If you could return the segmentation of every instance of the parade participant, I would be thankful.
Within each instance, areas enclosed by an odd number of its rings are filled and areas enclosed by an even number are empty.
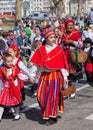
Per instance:
[[[0,49],[0,69],[4,64],[2,56],[2,51]],[[0,94],[2,89],[3,88],[2,77],[0,77]]]
[[[34,81],[34,82],[31,87],[31,92],[33,92],[32,97],[31,95],[32,98],[36,97],[36,91],[38,83],[38,80],[40,76],[40,71],[38,70],[36,74],[37,75],[33,75]],[[33,41],[31,54],[30,59],[30,61],[33,55],[37,49],[38,48],[42,45],[42,42],[39,40],[35,40],[37,41]],[[31,74],[32,72],[32,68],[34,64],[31,62],[30,63],[31,66],[29,70],[31,70]]]
[[[28,80],[30,78],[30,73],[29,70],[20,59],[20,51],[19,48],[17,46],[11,46],[9,47],[8,52],[9,52],[9,54],[11,54],[13,58],[13,65],[16,65],[19,68],[20,72],[22,75],[21,79],[19,80],[19,83],[20,83],[20,87],[22,87],[20,89],[21,90],[21,94],[22,94],[22,104],[20,105],[20,110],[22,110],[24,108],[24,105],[23,105],[23,100],[25,100],[25,91],[24,91],[24,83],[23,80]],[[22,79],[22,80],[21,80]]]
[[[81,68],[81,67],[73,63],[70,56],[70,51],[73,50],[77,49],[80,48],[78,49],[82,48],[83,44],[82,39],[80,32],[76,29],[74,27],[74,21],[71,19],[67,19],[65,22],[65,26],[66,30],[63,35],[63,38],[62,36],[65,51],[65,55],[66,55],[69,67],[69,79],[71,80],[75,80],[75,78],[74,74],[75,74],[82,69]],[[75,98],[75,94],[74,94],[69,98]]]
[[[4,65],[2,57],[2,51],[0,51],[0,68]],[[3,86],[2,77],[0,75],[0,94],[3,88]],[[0,107],[0,121],[1,121],[3,110],[4,112],[4,108],[2,107]]]
[[[0,108],[2,108],[2,111],[0,111],[0,121],[1,119],[3,114],[4,108],[5,107],[14,107],[15,109],[15,113],[14,120],[18,120],[20,119],[19,110],[19,106],[21,102],[21,99],[20,86],[18,82],[18,78],[19,70],[17,67],[18,66],[13,66],[13,59],[11,55],[7,53],[7,54],[3,56],[4,64],[4,65],[0,70],[0,76],[2,79],[3,84],[4,86],[0,94]]]
[[[88,83],[93,86],[93,49],[92,40],[90,38],[86,38],[84,41],[84,52],[88,52],[89,54],[88,58],[85,64],[85,72],[87,80]]]
[[[64,111],[64,107],[63,98],[60,93],[61,89],[63,89],[63,82],[67,84],[68,83],[67,76],[67,69],[68,67],[64,52],[60,46],[55,44],[56,40],[55,35],[53,31],[48,29],[46,30],[45,30],[43,34],[44,34],[45,41],[44,41],[43,45],[38,48],[35,53],[32,57],[31,60],[34,64],[42,69],[41,75],[39,79],[37,90],[37,99],[41,109],[42,113],[42,118],[45,119],[45,123],[46,125],[50,125],[56,123],[57,121],[58,109],[59,107],[59,111],[62,112]],[[36,72],[36,70],[33,71]],[[32,80],[33,82],[33,79]]]
[[[58,45],[60,45],[63,49],[62,45],[63,47],[62,40],[62,36],[65,30],[64,31],[64,27],[60,26],[58,28],[58,37],[57,41]]]

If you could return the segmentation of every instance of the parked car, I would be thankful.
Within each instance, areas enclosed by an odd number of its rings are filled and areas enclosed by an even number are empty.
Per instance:
[[[25,18],[27,18],[35,20],[43,20],[41,19],[49,20],[48,14],[46,13],[35,13],[31,15],[29,15]]]
[[[25,18],[32,19],[32,16],[34,15],[29,15]]]
[[[39,17],[40,20],[45,19],[45,20],[49,20],[48,14],[46,13],[40,13],[38,17]]]

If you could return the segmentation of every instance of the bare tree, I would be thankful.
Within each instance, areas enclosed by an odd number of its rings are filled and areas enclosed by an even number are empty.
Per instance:
[[[62,15],[62,13],[64,9],[63,7],[64,3],[63,5],[63,0],[51,0],[54,4],[56,9],[56,13],[60,18]]]
[[[82,12],[82,4],[83,0],[78,0],[78,8],[77,13],[77,17],[79,20]]]
[[[21,13],[22,8],[22,4],[23,0],[16,0],[16,19],[21,19],[21,15],[22,11]]]
[[[61,17],[62,17],[62,13],[64,13],[64,15],[67,15],[71,12],[67,11],[66,6],[67,8],[67,4],[69,6],[71,0],[51,0],[54,4],[57,11],[57,14]]]

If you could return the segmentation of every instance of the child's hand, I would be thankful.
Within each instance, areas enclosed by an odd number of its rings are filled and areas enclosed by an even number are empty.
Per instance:
[[[28,80],[32,83],[34,83],[34,78],[32,77]]]
[[[68,79],[64,79],[64,84],[68,84]]]
[[[68,88],[68,79],[64,79],[64,83],[63,87],[64,89]]]

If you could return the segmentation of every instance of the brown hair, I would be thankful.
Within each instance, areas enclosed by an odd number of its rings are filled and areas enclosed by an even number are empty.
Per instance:
[[[7,52],[3,55],[2,59],[3,57],[4,62],[5,62],[7,58],[12,57],[12,55]]]

